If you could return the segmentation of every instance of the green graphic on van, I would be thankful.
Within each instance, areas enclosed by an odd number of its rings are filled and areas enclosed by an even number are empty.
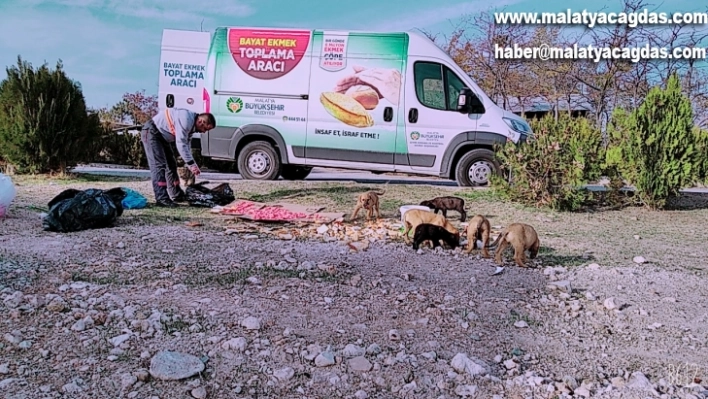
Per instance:
[[[418,140],[420,137],[420,133],[416,131],[412,132],[411,132],[410,136],[412,140]]]
[[[243,101],[238,97],[231,97],[227,99],[226,104],[228,111],[232,113],[239,113],[243,108]]]

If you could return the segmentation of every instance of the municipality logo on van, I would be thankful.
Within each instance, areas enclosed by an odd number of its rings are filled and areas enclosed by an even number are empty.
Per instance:
[[[410,136],[412,140],[418,140],[420,137],[420,133],[416,131],[415,131],[411,133]]]
[[[241,97],[231,97],[227,100],[226,104],[228,111],[232,113],[239,113],[243,108],[243,101],[239,98]]]

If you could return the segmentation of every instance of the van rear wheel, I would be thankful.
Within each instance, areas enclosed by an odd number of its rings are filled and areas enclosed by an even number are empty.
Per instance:
[[[276,180],[280,173],[280,160],[277,153],[271,144],[265,141],[256,141],[246,144],[239,154],[237,162],[239,171],[243,179],[248,180]]]
[[[312,170],[312,167],[293,165],[283,165],[280,175],[283,179],[288,180],[303,180],[309,175]]]
[[[488,185],[493,174],[499,175],[502,172],[500,166],[494,155],[494,151],[483,149],[474,149],[466,153],[459,161],[456,168],[455,174],[458,185],[470,187]]]

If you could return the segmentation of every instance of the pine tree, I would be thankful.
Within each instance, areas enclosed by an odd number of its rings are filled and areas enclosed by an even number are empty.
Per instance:
[[[630,138],[622,152],[626,157],[625,161],[630,172],[625,176],[637,189],[639,198],[648,208],[655,209],[665,208],[668,199],[677,196],[680,190],[690,183],[696,172],[697,153],[695,149],[696,140],[693,131],[693,113],[690,100],[682,93],[679,78],[674,74],[668,79],[665,90],[658,87],[652,88],[643,104],[630,116]]]
[[[45,64],[35,70],[31,64],[18,57],[17,65],[6,68],[7,78],[0,83],[0,156],[23,172],[38,173],[54,171],[65,172],[67,168],[86,158],[88,150],[93,148],[92,142],[97,139],[98,129],[88,116],[85,101],[79,84],[68,78],[64,71],[61,61],[57,63],[56,67],[53,71]]]

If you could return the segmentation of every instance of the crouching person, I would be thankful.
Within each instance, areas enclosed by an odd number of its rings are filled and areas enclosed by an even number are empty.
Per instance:
[[[186,109],[176,108],[169,108],[162,110],[144,125],[141,132],[141,140],[147,156],[155,198],[157,206],[168,207],[177,207],[176,202],[182,202],[186,199],[184,192],[180,186],[176,157],[171,147],[171,143],[175,142],[179,154],[185,162],[185,166],[196,176],[200,175],[200,170],[193,157],[191,150],[191,137],[196,132],[204,133],[214,128],[216,123],[214,116],[210,113],[197,113]]]

